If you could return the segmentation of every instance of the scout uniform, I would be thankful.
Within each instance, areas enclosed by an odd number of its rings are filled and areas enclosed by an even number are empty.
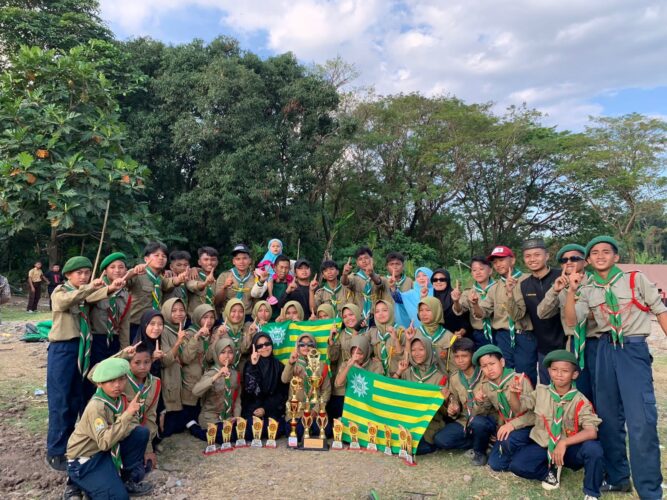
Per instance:
[[[610,270],[606,281],[595,272],[588,283],[581,288],[581,294],[576,304],[577,321],[584,321],[591,312],[602,334],[598,346],[595,379],[601,382],[596,385],[596,407],[602,422],[599,432],[599,439],[604,450],[608,486],[613,488],[628,486],[630,473],[626,454],[625,425],[629,437],[630,459],[634,485],[641,498],[660,498],[662,477],[660,463],[660,453],[657,429],[657,412],[651,366],[651,358],[646,340],[651,331],[651,313],[657,316],[667,312],[656,287],[640,272],[624,272],[615,266]],[[618,244],[612,237],[600,236],[590,241],[586,248],[586,258],[596,244],[608,243],[618,251]]]
[[[394,319],[394,311],[393,304],[383,300],[381,300],[375,303],[383,302],[388,307],[389,313],[389,321],[385,324],[381,324],[376,322],[374,326],[368,329],[368,335],[369,335],[374,357],[382,363],[384,374],[386,376],[391,376],[396,371],[398,364],[401,358],[401,354],[396,353],[403,350],[399,348],[405,344],[404,329],[397,324]],[[393,327],[396,335],[396,341],[395,341],[387,330],[388,327]],[[396,345],[397,340],[400,345]]]
[[[167,412],[178,412],[183,409],[181,396],[182,392],[182,371],[179,353],[174,354],[172,349],[178,339],[178,332],[171,322],[171,312],[173,307],[176,302],[181,300],[177,298],[170,298],[162,305],[161,312],[164,319],[164,330],[160,337],[161,349],[165,354],[161,361],[162,399]]]
[[[525,303],[521,292],[520,281],[514,287],[512,297],[508,299],[505,283],[507,278],[501,277],[489,288],[485,299],[480,300],[479,304],[485,314],[485,318],[490,318],[496,344],[502,351],[507,367],[515,369],[520,373],[526,373],[534,384],[537,379],[537,347],[535,338],[532,332],[532,324],[529,317],[526,313]],[[523,275],[520,271],[515,270],[513,277],[520,280],[526,279],[529,275]]]
[[[265,300],[259,300],[254,304],[251,315],[252,321],[246,321],[244,327],[244,331],[250,333],[250,327],[254,324],[258,332],[261,328],[267,322],[261,322],[258,318],[258,313],[260,308],[265,307],[268,311],[270,319],[273,315],[273,309],[271,305]]]
[[[569,327],[565,320],[565,304],[568,292],[569,285],[559,293],[554,291],[553,287],[549,289],[538,306],[537,313],[542,318],[551,318],[560,312],[560,317],[563,328],[568,340],[570,349],[578,359],[579,373],[577,380],[577,389],[585,395],[588,400],[595,402],[595,365],[599,339],[602,334],[594,318],[591,314],[574,327]],[[570,244],[561,247],[556,256],[557,263],[565,252],[576,251],[581,252],[582,257],[585,253],[585,249],[582,245]],[[581,296],[581,288],[587,283],[583,282],[579,286],[577,297]]]
[[[42,284],[44,280],[44,275],[41,268],[32,267],[28,274],[28,279],[31,283],[34,288],[34,292],[31,290],[29,294],[27,309],[28,312],[33,312],[37,311],[38,305],[41,295],[41,290]]]
[[[199,398],[194,392],[194,387],[200,380],[206,368],[206,356],[209,349],[210,337],[202,336],[194,338],[199,329],[201,320],[204,315],[210,312],[214,312],[213,306],[206,304],[201,304],[194,311],[192,318],[193,323],[187,330],[188,335],[186,340],[182,346],[179,357],[182,367],[182,379],[181,400],[184,405],[192,406],[196,406]]]
[[[403,273],[399,279],[396,283],[395,288],[396,286],[396,291],[403,292],[407,292],[413,289],[413,282],[412,278]],[[388,281],[393,277],[390,275],[386,275],[385,278]]]
[[[385,300],[392,304],[394,302],[392,298],[388,281],[386,278],[380,277],[381,282],[378,286],[363,270],[358,270],[357,272],[348,276],[348,283],[346,286],[352,293],[354,303],[359,307],[363,319],[368,323],[372,315],[372,305],[379,300]]]
[[[181,284],[176,286],[170,291],[164,293],[162,298],[163,302],[169,299],[174,298],[178,298],[184,303],[188,317],[191,317],[190,312],[190,295],[188,291],[187,284]]]
[[[90,319],[92,334],[91,356],[90,365],[93,366],[103,360],[114,355],[120,350],[128,346],[130,338],[130,328],[129,313],[132,301],[129,293],[125,288],[99,300],[92,300],[89,296],[85,301],[90,304]],[[100,272],[104,271],[109,265],[116,261],[127,262],[126,256],[122,253],[118,252],[111,254],[104,259],[100,265]],[[92,396],[96,389],[95,385],[87,381],[84,387],[84,397],[86,401]],[[111,282],[105,274],[102,278],[108,286]]]
[[[523,478],[541,480],[546,479],[551,469],[555,467],[550,457],[560,440],[574,435],[583,429],[597,429],[601,422],[589,400],[573,386],[566,394],[559,395],[553,385],[538,385],[533,394],[526,398],[526,405],[535,412],[535,425],[530,432],[531,442],[513,455],[510,469],[513,473]],[[596,498],[600,498],[600,487],[602,483],[603,469],[602,447],[596,438],[581,443],[568,446],[564,458],[564,466],[576,470],[584,467],[584,494]],[[547,368],[555,361],[566,361],[578,367],[577,358],[571,352],[562,349],[549,352],[543,361]],[[550,489],[558,487],[558,474],[553,474],[550,483],[545,486]]]
[[[221,273],[217,279],[215,289],[216,294],[223,289],[228,278],[231,276],[233,280],[233,285],[225,290],[223,299],[216,306],[226,308],[227,303],[232,299],[236,299],[241,300],[244,306],[245,314],[249,316],[255,300],[251,295],[251,291],[255,282],[253,273],[250,267],[246,270],[246,273],[242,276],[235,266],[229,270]],[[246,245],[240,244],[235,246],[232,252],[232,258],[239,253],[244,253],[250,256],[250,251]],[[226,316],[222,319],[227,319]]]
[[[47,375],[49,420],[47,439],[47,458],[52,467],[63,470],[65,466],[63,459],[67,441],[74,428],[77,418],[84,406],[83,395],[83,380],[90,366],[90,357],[92,337],[89,320],[89,307],[86,303],[86,299],[101,300],[107,297],[108,291],[107,287],[96,289],[89,283],[76,288],[67,281],[55,289],[52,295],[52,325],[48,339]],[[78,256],[68,260],[63,269],[64,274],[86,268],[92,268],[92,263],[86,257]]]
[[[339,280],[334,288],[330,287],[328,283],[325,281],[322,286],[315,291],[314,298],[316,311],[322,304],[329,304],[333,307],[334,313],[334,317],[339,317],[339,313],[338,309],[352,298],[353,294],[346,289]]]
[[[498,422],[500,426],[510,421],[514,429],[504,441],[497,440],[493,447],[488,460],[489,466],[495,471],[508,471],[511,459],[516,451],[530,442],[529,435],[535,419],[534,413],[528,407],[529,398],[533,391],[532,385],[527,377],[523,377],[511,369],[505,367],[500,379],[497,384],[488,380],[484,381],[481,386],[482,392],[486,398],[483,403],[475,402],[484,411],[495,409],[498,414]],[[521,412],[515,415],[509,404],[510,396],[510,383],[521,376],[521,393],[519,397],[521,404]],[[479,359],[485,355],[494,353],[502,355],[501,349],[493,345],[486,345],[476,351],[473,357],[473,364],[479,367]]]
[[[146,266],[146,273],[134,276],[127,280],[126,286],[132,297],[132,302],[130,312],[131,334],[131,342],[135,342],[142,316],[145,311],[151,309],[159,311],[164,300],[163,294],[167,293],[173,290],[176,285],[173,278],[168,278],[164,277],[159,273],[155,273],[150,267]]]
[[[245,321],[243,320],[239,323],[233,323],[228,319],[233,306],[239,304],[244,305],[242,300],[234,298],[226,303],[224,310],[225,323],[220,327],[216,333],[216,338],[230,338],[234,344],[234,359],[232,367],[240,373],[243,373],[245,362],[252,343],[252,335],[249,334],[249,330],[245,328]]]
[[[196,308],[200,305],[205,304],[214,307],[215,305],[214,301],[215,295],[216,284],[206,285],[204,289],[199,289],[199,285],[207,279],[208,275],[200,269],[198,272],[199,280],[191,280],[186,283],[185,286],[187,290],[187,302],[185,302],[187,308],[188,316],[192,319]]]
[[[157,414],[157,407],[161,392],[161,379],[148,373],[142,385],[135,377],[131,372],[128,375],[128,381],[125,389],[123,393],[127,401],[131,401],[139,391],[139,400],[142,406],[136,415],[139,424],[149,430],[149,438],[146,447],[145,453],[153,453],[153,448],[152,444],[158,433]]]
[[[460,312],[453,308],[455,315],[462,315],[469,311],[469,317],[470,323],[473,329],[472,338],[475,344],[475,349],[493,343],[493,335],[492,322],[490,317],[479,318],[475,316],[472,305],[469,300],[469,296],[470,290],[474,290],[478,294],[480,302],[485,299],[489,290],[495,282],[491,277],[486,286],[482,287],[479,283],[474,282],[472,289],[467,289],[462,292],[459,304],[461,309]]]
[[[67,444],[68,474],[68,483],[76,485],[91,498],[128,498],[128,493],[147,493],[153,486],[140,482],[145,475],[143,462],[144,454],[149,437],[149,429],[139,426],[136,416],[125,411],[127,402],[124,396],[115,399],[107,395],[100,386],[86,407],[78,423]],[[118,358],[110,358],[98,364],[92,379],[97,383],[107,382],[127,375],[130,371],[128,361]]]
[[[418,307],[423,304],[431,310],[433,318],[430,324],[423,323],[416,329],[419,333],[433,344],[436,358],[439,367],[442,372],[449,375],[451,371],[455,370],[453,363],[450,359],[449,350],[452,344],[457,338],[453,333],[445,328],[442,324],[444,320],[442,306],[440,300],[434,297],[425,297],[419,301]]]
[[[335,363],[339,366],[343,366],[351,357],[350,351],[354,345],[353,342],[356,337],[368,337],[367,329],[357,332],[355,330],[342,325],[342,329],[335,337],[333,345],[328,345],[328,356],[331,362]],[[354,304],[349,303],[341,308],[341,316],[345,309],[351,310],[354,314],[358,325],[361,320],[361,313],[359,308]],[[338,387],[334,383],[333,396],[345,396],[345,387]],[[377,373],[384,373],[380,362],[380,371]]]

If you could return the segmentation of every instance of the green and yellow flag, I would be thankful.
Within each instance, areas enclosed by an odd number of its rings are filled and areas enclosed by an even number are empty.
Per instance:
[[[361,445],[366,446],[368,442],[368,423],[373,422],[379,426],[376,441],[381,452],[385,445],[384,425],[391,427],[392,437],[391,448],[394,453],[398,453],[400,449],[398,425],[401,425],[411,433],[414,453],[422,436],[435,414],[442,405],[444,400],[440,386],[406,381],[372,373],[354,366],[348,371],[345,399],[342,420],[345,426],[344,440],[350,442],[349,423],[354,421],[359,427],[358,439]]]
[[[292,321],[277,323],[269,323],[261,327],[262,331],[270,336],[274,345],[273,352],[277,359],[285,364],[288,362],[290,355],[295,349],[297,341],[300,335],[304,333],[309,333],[314,336],[322,359],[327,359],[328,340],[333,319],[325,319],[323,320],[294,322]]]

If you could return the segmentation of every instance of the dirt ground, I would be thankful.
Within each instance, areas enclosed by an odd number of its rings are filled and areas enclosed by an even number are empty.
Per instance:
[[[537,482],[524,481],[509,474],[493,473],[488,467],[476,468],[468,465],[468,459],[460,453],[443,452],[420,458],[417,467],[408,467],[397,459],[369,453],[348,451],[304,452],[287,449],[285,440],[279,440],[278,449],[241,449],[208,457],[202,455],[204,443],[182,433],[165,440],[163,452],[159,456],[159,468],[146,478],[156,485],[152,498],[187,499],[228,498],[286,498],[298,496],[313,498],[367,498],[372,489],[382,498],[580,498],[582,473],[564,472],[561,490],[546,493]],[[3,498],[55,499],[61,497],[65,477],[47,467],[44,461],[47,418],[45,386],[47,343],[27,344],[19,340],[24,330],[25,321],[3,321],[0,330],[0,490]],[[654,370],[660,417],[659,425],[662,443],[667,443],[667,338],[656,328],[650,343],[656,360]],[[663,464],[667,464],[667,454],[663,445]],[[616,498],[632,498],[625,495]]]

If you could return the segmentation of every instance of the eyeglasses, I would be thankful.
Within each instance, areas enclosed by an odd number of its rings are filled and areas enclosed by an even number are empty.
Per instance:
[[[264,343],[260,343],[256,344],[256,348],[259,349],[261,349],[265,347],[271,347],[272,345],[272,343],[270,342],[266,342]]]
[[[579,262],[584,260],[584,258],[580,256],[573,256],[569,257],[561,257],[558,261],[562,264],[564,264],[568,262]]]
[[[448,280],[445,278],[434,278],[430,280],[432,281],[430,282],[434,283],[438,282],[439,283],[446,283]]]
[[[314,343],[310,343],[300,342],[298,343],[298,347],[305,347],[314,348],[316,347]]]

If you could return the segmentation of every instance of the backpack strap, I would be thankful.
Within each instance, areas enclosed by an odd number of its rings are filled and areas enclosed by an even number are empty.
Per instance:
[[[635,282],[638,271],[630,272],[629,284],[631,289],[632,297],[632,303],[639,309],[644,312],[649,312],[650,308],[646,305],[641,303],[636,297],[635,288]]]

